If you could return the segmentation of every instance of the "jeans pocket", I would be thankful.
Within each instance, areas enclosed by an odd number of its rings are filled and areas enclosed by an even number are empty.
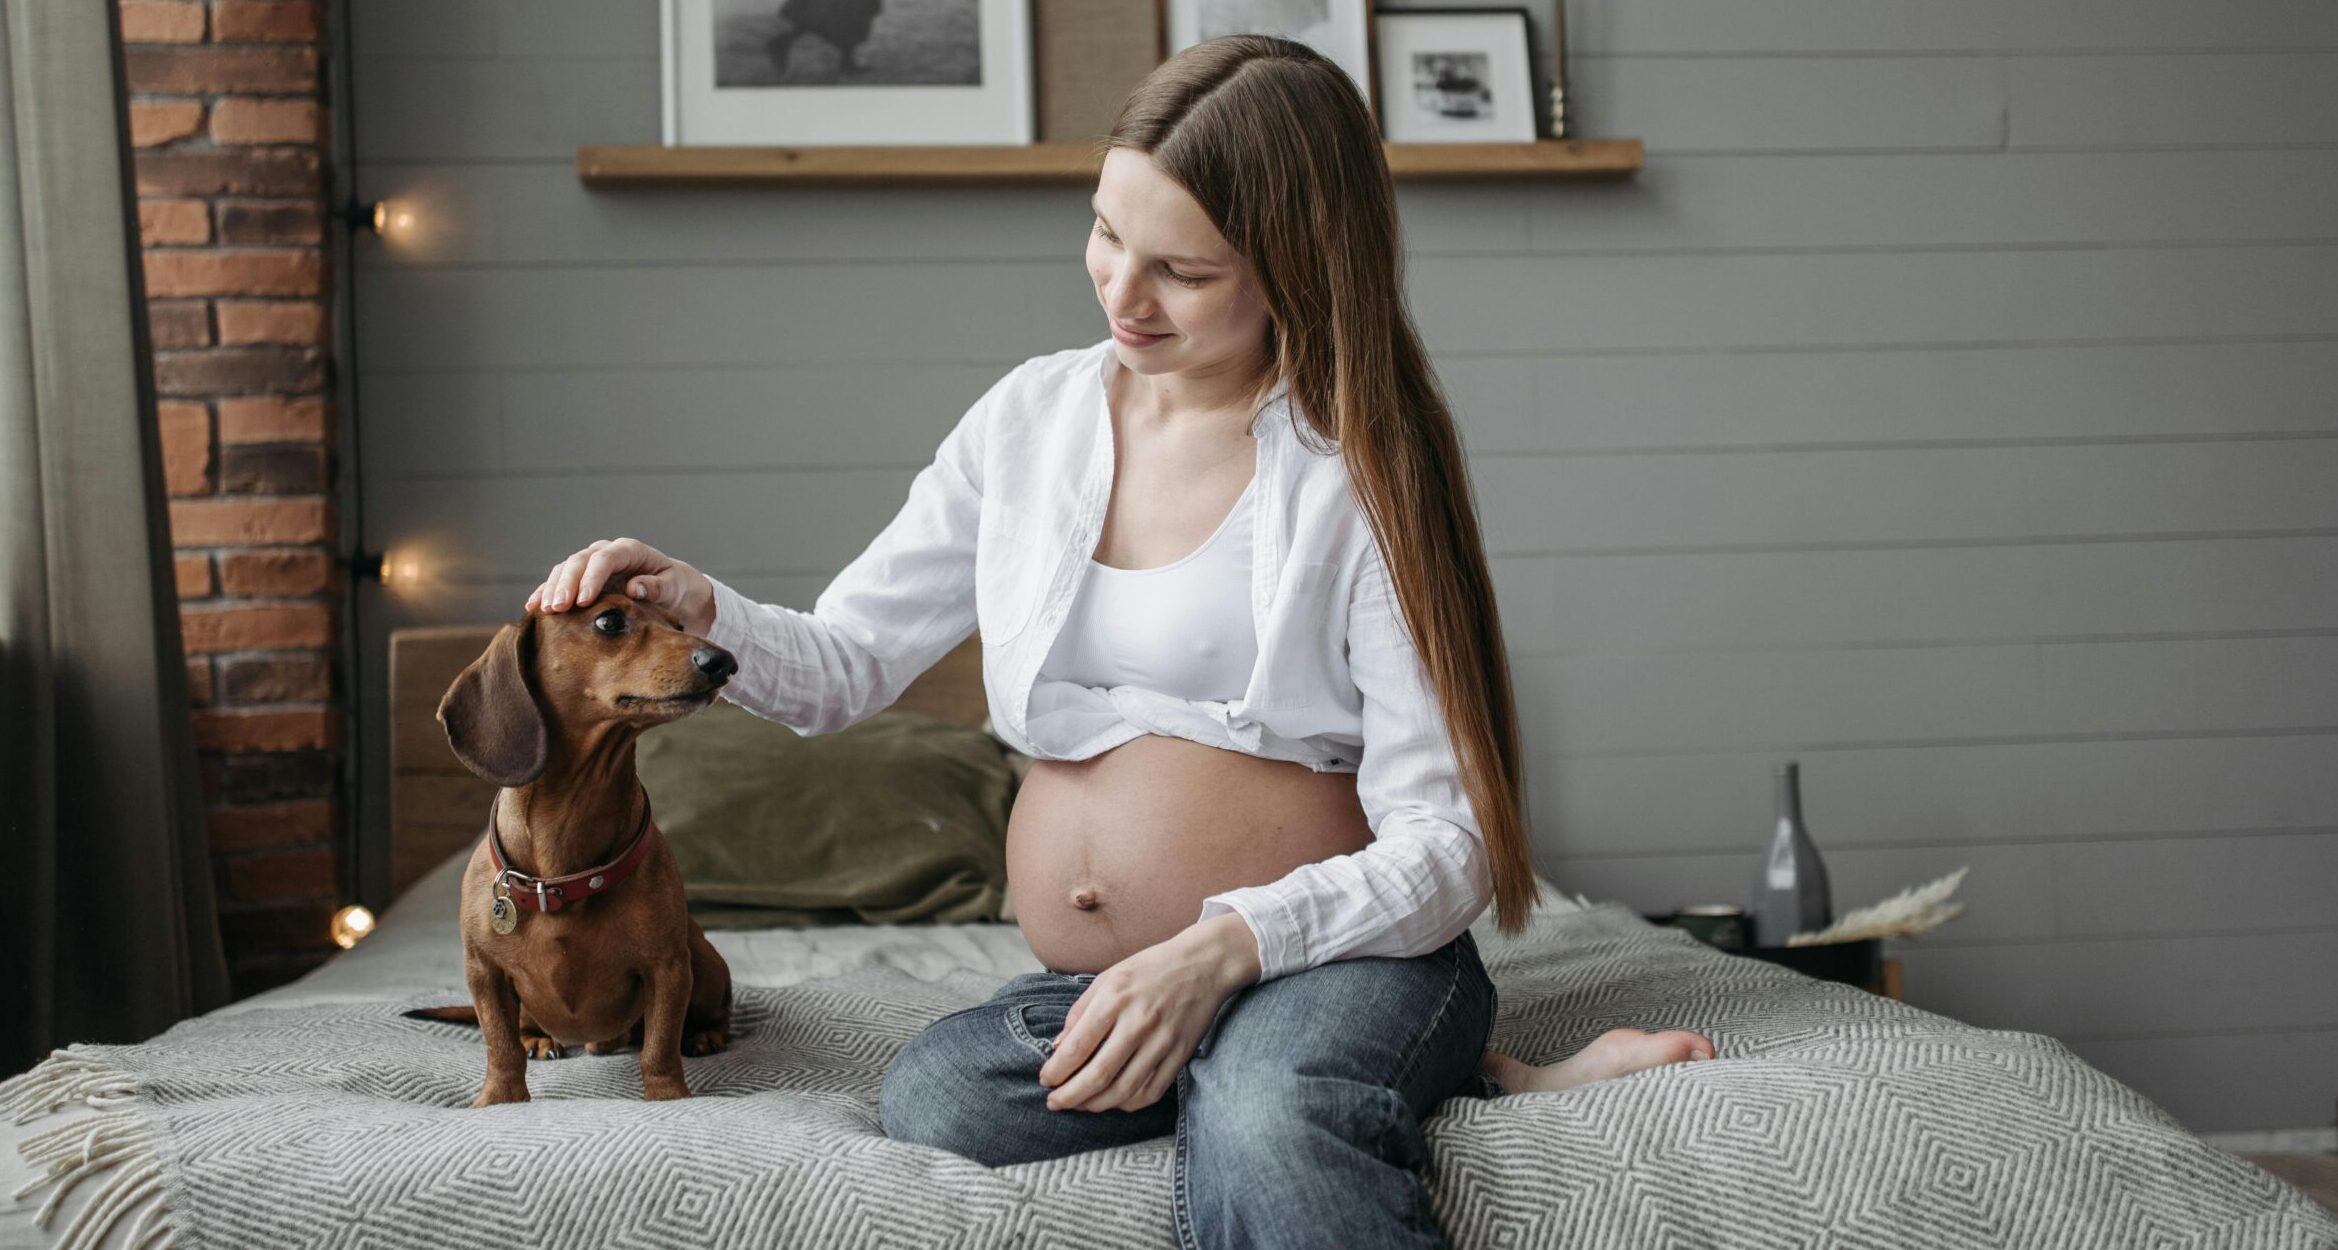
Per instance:
[[[1015,1003],[1005,1008],[1004,1018],[1007,1029],[1017,1040],[1043,1059],[1051,1055],[1050,1044],[1060,1033],[1069,1009],[1069,1004],[1039,1001]]]

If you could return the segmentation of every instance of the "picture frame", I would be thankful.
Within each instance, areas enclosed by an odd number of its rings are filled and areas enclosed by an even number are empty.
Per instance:
[[[1567,55],[1566,17],[1564,0],[1525,0],[1528,15],[1530,60],[1537,111],[1538,133],[1544,138],[1561,139],[1572,137],[1577,125],[1566,107]],[[1391,0],[1391,11],[1465,11],[1485,7],[1490,0]]]
[[[1166,52],[1170,56],[1200,42],[1229,33],[1262,33],[1282,36],[1308,45],[1347,71],[1370,112],[1378,113],[1374,79],[1370,0],[1165,0]]]
[[[950,145],[1015,145],[1035,142],[1034,59],[1029,0],[661,0],[662,140],[667,146]]]
[[[1375,16],[1376,67],[1383,138],[1396,143],[1533,142],[1546,132],[1544,108],[1535,91],[1528,10],[1522,7],[1381,9]]]

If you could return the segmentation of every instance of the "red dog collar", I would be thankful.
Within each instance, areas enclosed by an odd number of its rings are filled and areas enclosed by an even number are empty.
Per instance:
[[[502,847],[492,808],[487,832],[490,857],[498,879],[506,884],[511,900],[523,909],[555,913],[564,905],[610,890],[633,874],[645,859],[652,844],[649,802],[645,792],[641,825],[627,849],[608,863],[559,877],[538,878],[510,867],[509,858]]]

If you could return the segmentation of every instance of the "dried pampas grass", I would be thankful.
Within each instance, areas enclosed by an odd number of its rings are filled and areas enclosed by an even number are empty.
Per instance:
[[[1961,913],[1963,902],[1948,900],[1969,869],[1962,867],[1930,884],[1913,887],[1879,903],[1848,913],[1823,930],[1793,934],[1785,941],[1787,946],[1819,945],[1888,937],[1913,937]]]

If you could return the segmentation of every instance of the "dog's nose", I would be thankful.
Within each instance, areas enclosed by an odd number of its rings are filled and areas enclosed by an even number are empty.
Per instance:
[[[707,643],[694,650],[691,659],[694,667],[710,680],[719,681],[725,680],[737,670],[736,660],[727,650]]]

